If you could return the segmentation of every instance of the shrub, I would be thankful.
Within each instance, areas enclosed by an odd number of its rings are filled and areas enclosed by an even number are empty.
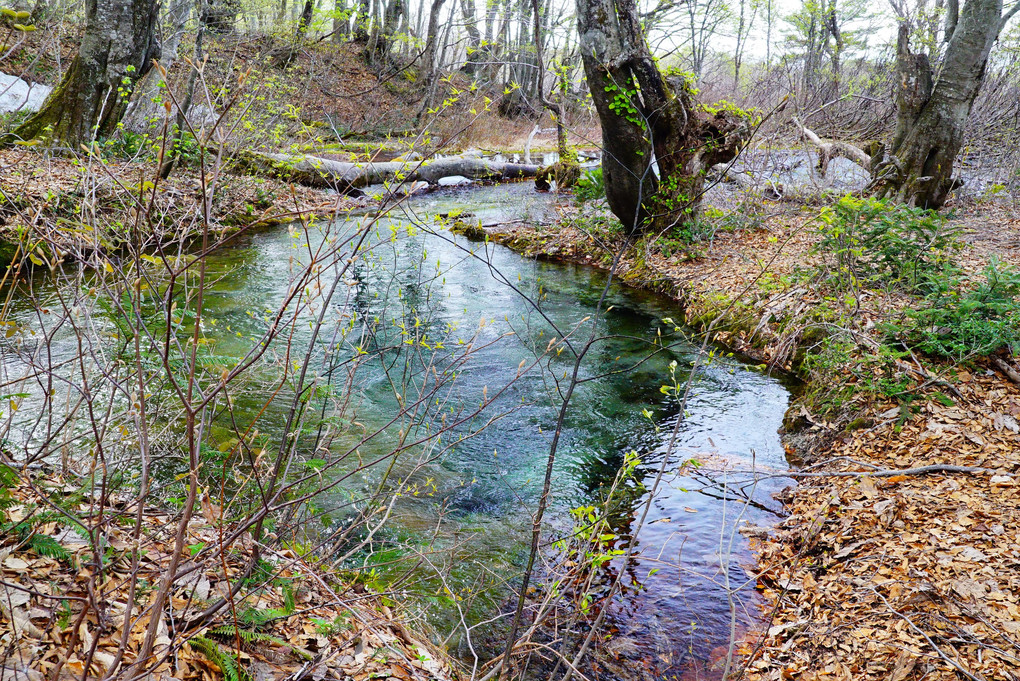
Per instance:
[[[574,186],[574,194],[577,200],[581,203],[605,197],[606,193],[602,168],[599,166],[584,172]]]
[[[960,361],[968,357],[989,355],[1004,349],[1016,351],[1020,348],[1020,273],[1015,269],[992,262],[984,271],[984,281],[969,290],[961,288],[957,282],[946,282],[927,296],[925,306],[906,312],[911,324],[906,333],[918,349],[927,354]]]
[[[952,256],[961,247],[957,240],[958,230],[947,227],[945,218],[936,212],[871,198],[863,199],[846,196],[833,206],[822,212],[822,239],[818,247],[835,256],[836,264],[835,276],[840,283],[854,287],[861,283],[871,286],[890,286],[925,295],[936,288],[936,281],[957,272]]]

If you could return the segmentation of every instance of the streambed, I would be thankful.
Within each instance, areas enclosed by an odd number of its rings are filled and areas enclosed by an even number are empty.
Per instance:
[[[568,351],[532,365],[564,330],[575,329],[573,337],[601,336],[585,357],[563,427],[547,519],[553,535],[571,532],[570,509],[598,503],[631,450],[641,459],[635,478],[650,487],[680,413],[677,397],[662,393],[662,384],[684,380],[699,348],[663,320],[682,317],[673,300],[613,284],[606,290],[606,274],[592,268],[527,260],[501,246],[468,242],[437,223],[435,216],[465,214],[485,224],[518,220],[552,222],[555,197],[535,193],[529,182],[515,185],[442,190],[401,203],[386,220],[373,224],[373,244],[354,268],[337,307],[338,319],[369,319],[392,338],[412,332],[432,350],[439,344],[473,343],[472,355],[456,368],[456,380],[442,398],[459,410],[499,395],[460,431],[469,437],[450,446],[416,453],[403,465],[415,488],[394,501],[390,520],[366,549],[349,558],[351,567],[377,570],[381,578],[405,574],[407,561],[417,566],[399,587],[407,601],[468,664],[495,653],[508,600],[526,558],[533,513],[571,362]],[[791,481],[774,475],[755,483],[752,469],[782,473],[787,467],[778,434],[789,395],[782,381],[717,351],[695,380],[668,473],[637,540],[641,555],[630,567],[627,593],[613,604],[609,622],[614,654],[635,678],[670,678],[716,663],[733,627],[739,634],[758,614],[747,541],[736,529],[743,524],[770,526],[781,508],[770,496]],[[285,299],[295,267],[322,238],[321,230],[292,227],[259,232],[210,257],[203,332],[218,358],[239,358],[247,351],[246,336],[260,328],[259,313]],[[358,426],[381,433],[358,450],[362,461],[392,450],[404,435],[385,425],[403,398],[394,387],[393,368],[405,360],[390,355],[365,364],[349,389]],[[35,303],[15,298],[12,317],[30,325],[42,306],[57,306],[61,284],[41,273],[34,282]],[[337,508],[379,482],[387,462],[356,475],[332,492]],[[255,417],[264,396],[256,379],[235,397],[235,418]],[[640,492],[629,496],[617,530],[626,539],[647,496]],[[59,364],[76,350],[73,336],[56,331],[50,342],[51,363]],[[25,433],[40,399],[29,394],[9,434]],[[109,334],[114,325],[114,312],[93,309],[96,334]],[[349,329],[328,339],[339,347],[357,347]],[[341,230],[363,226],[368,217],[353,214]],[[263,418],[279,424],[283,411],[270,408]],[[7,375],[16,374],[14,355],[6,354]],[[337,510],[330,522],[342,526],[345,512]],[[264,370],[267,383],[276,369],[268,362]],[[678,475],[681,461],[695,461]]]

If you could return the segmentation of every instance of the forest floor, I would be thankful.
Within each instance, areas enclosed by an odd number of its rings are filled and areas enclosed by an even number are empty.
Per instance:
[[[166,180],[160,180],[154,160],[137,161],[114,158],[93,157],[86,162],[30,149],[0,149],[0,173],[4,177],[0,200],[0,263],[5,265],[18,257],[17,247],[33,252],[37,265],[73,259],[82,259],[97,252],[115,251],[129,239],[138,238],[150,248],[185,244],[202,234],[207,207],[212,243],[222,243],[240,231],[319,217],[333,217],[374,202],[289,184],[278,179],[231,172],[202,173],[197,166],[183,165]]]
[[[207,215],[212,247],[222,246],[239,233],[292,222],[343,217],[351,211],[380,205],[377,198],[303,186],[268,175],[255,175],[230,165],[212,173],[212,158],[204,169],[194,164],[181,164],[167,180],[159,180],[155,160],[96,156],[86,162],[33,149],[0,149],[0,174],[4,175],[0,196],[0,263],[4,266],[21,255],[14,248],[30,246],[40,265],[82,258],[89,254],[114,252],[137,233],[145,248],[188,245],[203,233]],[[367,148],[357,144],[345,156],[354,160],[360,157],[389,156],[384,143],[378,143],[366,154],[355,150]]]
[[[257,541],[249,532],[222,551],[224,537],[230,534],[220,509],[206,501],[187,529],[179,579],[172,590],[169,607],[160,611],[153,653],[158,661],[145,678],[202,681],[221,677],[238,681],[241,668],[252,681],[288,678],[344,681],[383,678],[441,681],[455,677],[452,669],[426,639],[413,637],[380,597],[311,556],[288,549],[275,551],[259,543],[262,558],[253,573],[245,573]],[[0,521],[14,529],[0,540],[0,614],[10,628],[4,635],[4,654],[0,659],[0,678],[32,681],[97,678],[134,664],[152,616],[147,607],[173,556],[179,512],[162,508],[138,508],[138,500],[118,493],[100,505],[101,490],[83,491],[80,482],[66,482],[55,470],[40,470],[0,493]],[[53,513],[43,500],[54,495],[62,497],[65,510],[96,532],[61,529],[57,519],[40,523],[39,518]],[[199,618],[210,602],[227,601],[215,616]],[[230,592],[239,579],[246,585],[239,591]],[[135,535],[136,518],[141,520],[139,537]]]
[[[675,252],[667,243],[629,245],[594,212],[565,206],[561,226],[539,228],[515,224],[489,237],[532,256],[608,267],[613,252],[628,249],[617,273],[625,282],[670,293],[684,304],[689,326],[756,360],[800,374],[807,382],[787,416],[785,440],[791,459],[809,471],[782,499],[789,514],[767,538],[754,540],[764,604],[765,627],[742,644],[748,678],[757,680],[806,679],[1018,679],[1020,659],[1020,386],[987,360],[976,359],[959,365],[916,357],[880,357],[882,323],[902,317],[911,297],[893,290],[865,289],[850,297],[839,295],[805,276],[825,264],[819,249],[819,208],[770,203],[767,216],[759,209],[741,206],[731,215],[763,217],[718,232],[699,250]],[[1006,205],[959,206],[949,224],[962,230],[958,261],[966,278],[974,279],[991,262],[1020,265],[1020,221]],[[813,363],[807,358],[826,337],[811,330],[836,325],[852,341],[841,355]],[[968,467],[969,472],[908,471],[937,464]],[[902,385],[910,397],[893,399],[879,386]]]

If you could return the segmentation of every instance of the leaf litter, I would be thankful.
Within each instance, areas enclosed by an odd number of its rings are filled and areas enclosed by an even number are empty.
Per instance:
[[[227,532],[205,514],[197,514],[187,529],[187,548],[166,609],[154,614],[147,610],[171,559],[178,515],[158,508],[144,508],[141,541],[133,540],[133,499],[115,498],[104,509],[88,498],[68,510],[83,527],[96,528],[91,535],[48,522],[36,527],[28,539],[14,531],[0,538],[0,650],[0,678],[4,681],[42,681],[46,679],[99,679],[111,674],[113,666],[122,673],[135,662],[151,617],[159,618],[154,653],[146,678],[169,681],[209,681],[225,677],[237,680],[239,668],[253,681],[270,679],[360,681],[371,679],[453,679],[457,677],[445,654],[433,648],[425,637],[412,634],[382,600],[342,574],[311,563],[293,550],[261,548],[267,574],[241,590],[215,617],[190,630],[187,625],[213,601],[229,594],[236,580],[243,579],[255,543],[247,534],[214,559],[209,559]],[[10,502],[0,513],[3,525],[22,523],[47,496],[74,493],[80,488],[48,472],[32,475],[9,489]],[[132,578],[132,558],[139,549],[135,602],[127,608]],[[98,562],[91,547],[94,540],[107,548]],[[120,661],[117,654],[126,640]]]

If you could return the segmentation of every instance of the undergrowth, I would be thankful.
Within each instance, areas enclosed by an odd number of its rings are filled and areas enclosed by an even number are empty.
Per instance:
[[[923,378],[941,373],[939,362],[966,364],[1000,352],[1013,353],[1020,350],[1020,272],[992,261],[976,282],[965,279],[955,257],[962,247],[957,230],[949,227],[945,217],[934,212],[875,199],[844,198],[821,214],[821,239],[816,249],[827,258],[813,273],[813,279],[833,294],[827,297],[844,309],[837,319],[828,324],[802,356],[801,372],[810,378],[811,386],[804,402],[820,414],[833,414],[853,402],[883,399],[896,401],[904,409],[901,419],[909,418],[913,403],[925,395],[941,396],[932,386],[940,381]],[[853,330],[858,325],[857,310],[861,298],[869,289],[908,295],[908,304],[876,321],[878,337]]]

